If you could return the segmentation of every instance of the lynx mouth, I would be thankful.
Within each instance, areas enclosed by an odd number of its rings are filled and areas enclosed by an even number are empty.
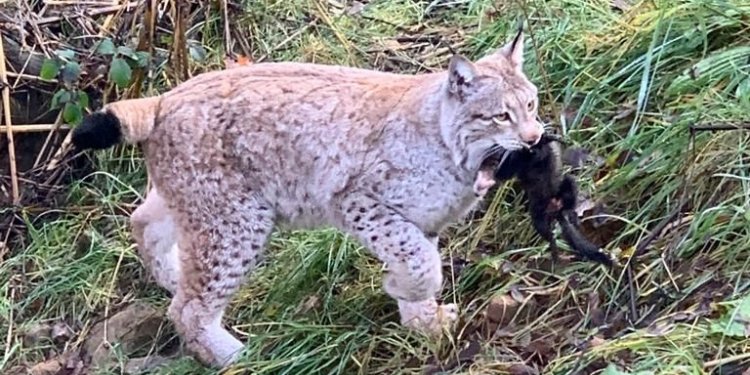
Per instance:
[[[503,163],[511,153],[518,151],[519,150],[508,150],[502,147],[496,146],[493,152],[489,153],[485,158],[480,165],[479,171],[491,171],[493,172],[502,166]]]

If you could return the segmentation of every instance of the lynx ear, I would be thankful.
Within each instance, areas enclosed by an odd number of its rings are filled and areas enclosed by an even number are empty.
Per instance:
[[[524,39],[523,24],[519,24],[518,32],[511,42],[502,47],[499,52],[506,57],[513,67],[517,69],[521,69],[523,64],[523,57]]]
[[[450,60],[448,72],[448,87],[449,93],[456,96],[460,99],[462,99],[472,87],[472,82],[475,78],[477,74],[476,69],[470,61],[461,55],[454,55]]]

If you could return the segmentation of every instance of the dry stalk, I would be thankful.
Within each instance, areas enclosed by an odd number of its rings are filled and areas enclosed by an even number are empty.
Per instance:
[[[5,124],[5,130],[8,141],[8,146],[11,180],[11,184],[13,203],[16,205],[20,203],[20,197],[17,172],[15,148],[11,118],[10,95],[10,87],[8,83],[5,60],[5,56],[3,42],[3,38],[0,36],[0,76],[2,84],[2,95]]]
[[[57,128],[66,130],[70,128],[66,124],[58,127],[57,124],[27,124],[17,125],[19,124],[11,126],[13,133],[24,133],[45,132],[54,130]],[[0,125],[0,132],[7,132],[10,128],[4,125]]]

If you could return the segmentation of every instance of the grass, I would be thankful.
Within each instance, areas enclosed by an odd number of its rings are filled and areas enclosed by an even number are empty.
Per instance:
[[[533,232],[512,184],[500,186],[483,211],[441,234],[446,280],[443,297],[462,306],[460,329],[439,341],[431,341],[398,327],[395,303],[385,296],[380,287],[381,266],[354,241],[332,230],[276,234],[270,244],[267,264],[255,272],[233,302],[224,319],[248,345],[241,362],[223,373],[292,374],[391,374],[436,372],[442,365],[446,374],[519,374],[532,368],[544,374],[600,373],[705,374],[739,374],[750,365],[747,313],[740,301],[750,297],[750,143],[746,131],[698,132],[691,138],[690,125],[736,123],[750,120],[750,5],[741,0],[637,1],[623,12],[612,8],[609,1],[564,0],[509,2],[474,0],[451,2],[372,1],[354,16],[330,2],[249,0],[234,27],[247,31],[256,58],[342,64],[393,71],[422,72],[445,66],[449,43],[470,57],[479,57],[508,38],[519,15],[529,19],[526,72],[539,87],[543,117],[563,130],[570,141],[602,158],[600,164],[587,163],[578,173],[582,188],[608,207],[604,213],[586,220],[586,229],[624,264],[686,193],[688,204],[633,264],[632,275],[620,267],[609,273],[590,264],[574,263],[550,268],[544,245]],[[109,312],[141,299],[165,310],[167,294],[151,283],[138,258],[128,230],[127,218],[145,192],[145,167],[136,149],[121,148],[95,154],[98,172],[71,185],[67,207],[41,215],[27,215],[28,236],[0,266],[0,332],[4,345],[0,371],[39,362],[59,347],[22,345],[22,332],[41,322],[63,320],[79,334]],[[206,61],[193,63],[194,70],[217,69],[223,56],[222,22],[215,17],[192,30],[207,52]],[[159,374],[212,374],[185,356],[153,371]],[[507,314],[497,321],[484,316],[488,306],[505,305]],[[154,68],[152,86],[164,91],[164,64]],[[71,349],[81,343],[78,337],[68,344]]]

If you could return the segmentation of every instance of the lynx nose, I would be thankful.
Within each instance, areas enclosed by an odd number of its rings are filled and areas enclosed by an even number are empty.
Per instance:
[[[543,132],[543,128],[535,123],[535,126],[528,127],[525,131],[521,131],[520,135],[521,141],[529,145],[529,146],[533,146],[537,144],[540,140]]]

